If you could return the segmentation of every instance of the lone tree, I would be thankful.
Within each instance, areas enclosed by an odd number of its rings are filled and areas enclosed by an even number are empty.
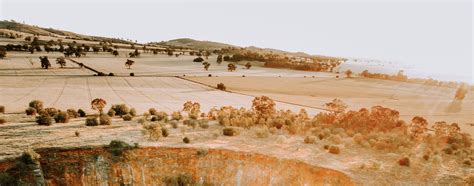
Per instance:
[[[206,62],[204,62],[203,65],[205,70],[207,71],[209,69],[210,65],[210,63]]]
[[[4,47],[0,47],[0,59],[2,59],[6,57],[6,49]]]
[[[135,62],[135,61],[128,59],[127,60],[125,63],[125,66],[129,67],[127,68],[130,69],[131,67]]]
[[[220,65],[222,63],[223,59],[222,55],[218,55],[217,60],[216,62]]]
[[[119,54],[120,53],[116,50],[115,49],[112,53],[116,58]]]
[[[323,106],[327,109],[336,113],[341,113],[345,111],[347,107],[347,106],[344,102],[339,99],[333,99],[332,101],[324,104]]]
[[[65,65],[66,67],[66,61],[64,57],[58,57],[56,60],[57,64],[59,64],[62,69]]]
[[[40,56],[39,58],[41,63],[41,67],[45,69],[48,69],[51,65],[47,56]]]
[[[276,112],[275,103],[272,99],[266,96],[263,96],[259,97],[255,97],[252,102],[252,108],[256,113],[258,117],[258,121],[260,119],[265,119],[265,121],[269,118],[273,116]]]
[[[91,104],[91,108],[94,110],[98,110],[100,115],[104,114],[103,113],[103,109],[107,103],[106,102],[105,100],[100,98],[95,98],[97,99],[92,100]]]
[[[228,71],[232,71],[231,72],[236,70],[236,66],[234,64],[230,63],[228,65]]]
[[[251,67],[252,66],[250,62],[247,62],[245,65],[246,69],[250,69]]]
[[[345,71],[345,74],[347,78],[351,78],[353,73],[350,69],[349,69]]]

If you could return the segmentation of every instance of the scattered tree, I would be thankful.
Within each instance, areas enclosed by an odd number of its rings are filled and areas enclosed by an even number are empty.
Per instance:
[[[229,63],[228,66],[228,71],[232,71],[231,72],[236,70],[236,66],[232,63]]]
[[[127,68],[130,69],[131,67],[135,62],[135,61],[128,59],[127,60],[125,63],[125,66],[129,67]]]
[[[64,57],[59,57],[56,59],[57,63],[58,64],[59,64],[62,69],[65,65],[66,67],[66,61]]]
[[[103,109],[107,103],[106,102],[105,100],[100,98],[98,98],[94,99],[91,103],[91,106],[93,110],[97,110],[99,111],[99,115],[102,115],[103,113]]]
[[[250,62],[247,62],[245,65],[246,69],[250,69],[251,67],[252,66]]]
[[[47,56],[40,56],[39,58],[41,63],[41,67],[45,69],[49,69],[47,68],[51,67],[51,62],[50,64],[49,60]]]
[[[207,71],[209,69],[210,65],[210,63],[206,62],[204,62],[203,65],[205,70]]]

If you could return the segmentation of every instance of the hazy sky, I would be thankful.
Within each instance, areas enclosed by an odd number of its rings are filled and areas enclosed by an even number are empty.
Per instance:
[[[185,37],[229,43],[241,46],[256,46],[282,49],[292,51],[303,51],[307,53],[338,56],[371,58],[409,63],[435,71],[456,73],[472,77],[473,67],[472,53],[473,9],[471,0],[351,0],[274,0],[167,0],[163,1],[131,0],[43,0],[1,0],[0,19],[12,19],[30,24],[67,30],[85,34],[129,38],[140,42],[159,41]]]

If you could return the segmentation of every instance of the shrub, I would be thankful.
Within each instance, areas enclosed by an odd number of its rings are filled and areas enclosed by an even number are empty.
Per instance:
[[[67,112],[60,112],[54,116],[54,119],[56,123],[68,123],[69,121],[69,116]]]
[[[35,108],[31,107],[27,108],[25,111],[26,115],[31,116],[33,116],[37,114],[37,110]]]
[[[131,108],[129,112],[129,114],[133,117],[135,117],[137,114],[136,110],[133,108]]]
[[[166,112],[160,111],[161,112],[156,112],[154,117],[151,118],[154,119],[156,121],[166,121],[168,120],[168,116]]]
[[[226,136],[234,136],[238,135],[238,133],[237,129],[231,127],[227,127],[223,129],[223,135]]]
[[[109,110],[107,113],[108,116],[113,117],[114,117],[116,113],[115,110],[113,110],[112,108],[110,109]]]
[[[110,117],[107,115],[101,115],[99,118],[99,124],[102,125],[111,125],[112,122]]]
[[[109,73],[108,76],[114,76],[114,73]]]
[[[55,108],[49,107],[51,108],[45,108],[44,110],[49,116],[54,117],[57,113],[58,115],[58,110]]]
[[[254,129],[255,131],[255,135],[259,138],[265,138],[269,137],[269,129],[265,126],[261,127],[259,127]]]
[[[5,107],[4,106],[0,106],[0,113],[5,113]]]
[[[218,85],[217,83],[217,89],[224,91],[226,91],[226,87],[223,83],[219,83]]]
[[[130,73],[130,76],[134,76],[135,74],[134,73]]]
[[[169,136],[169,132],[168,129],[164,128],[161,128],[163,138],[164,137],[168,137]]]
[[[180,114],[182,113],[178,111],[176,111],[172,113],[171,118],[173,120],[174,120],[178,121],[182,119],[184,117]]]
[[[155,108],[150,108],[149,110],[149,114],[154,115],[156,115],[157,111]]]
[[[80,109],[78,109],[78,112],[76,113],[78,113],[80,117],[85,117],[86,116],[86,112],[84,110]]]
[[[188,143],[187,144],[191,142],[191,141],[188,137],[184,137],[183,140],[184,143]]]
[[[316,137],[314,136],[306,136],[304,139],[304,143],[309,144],[314,144],[316,141]]]
[[[144,131],[143,131],[145,135],[148,135],[148,139],[151,141],[156,141],[163,136],[163,133],[161,129],[161,125],[157,123],[150,123],[152,124],[147,124],[143,125],[143,127]]]
[[[263,96],[259,97],[255,97],[252,102],[252,108],[256,113],[258,117],[258,119],[262,118],[266,120],[270,117],[272,117],[276,112],[275,106],[275,102],[270,98],[266,96]]]
[[[2,124],[6,123],[6,120],[4,118],[0,118],[0,124]]]
[[[119,116],[122,116],[129,113],[130,109],[124,104],[115,104],[117,105],[112,105],[111,109],[115,111],[115,114]]]
[[[173,129],[174,127],[174,129],[178,128],[178,122],[174,120],[173,119],[170,123]]]
[[[38,100],[34,100],[29,103],[29,107],[35,108],[37,112],[38,111],[39,111],[43,109],[43,102]]]
[[[89,117],[87,117],[85,121],[86,126],[97,126],[99,125],[99,121],[98,121],[97,117],[93,116]]]
[[[122,156],[123,152],[132,148],[128,143],[118,140],[112,140],[109,144],[107,148],[107,149],[113,156],[118,157]]]
[[[403,157],[405,158],[401,158],[398,162],[400,166],[408,166],[409,168],[410,164],[410,159],[407,157]]]
[[[40,114],[36,119],[37,124],[41,125],[45,125],[48,126],[52,124],[53,122],[53,118],[47,114]]]
[[[199,120],[199,127],[204,129],[208,129],[209,127],[209,125],[208,120]]]
[[[137,121],[137,123],[143,124],[147,121],[146,120],[143,116],[141,119],[140,117]]]
[[[127,114],[122,117],[124,121],[131,121],[133,118],[133,116],[129,114]]]
[[[79,114],[76,110],[72,109],[67,109],[67,111],[66,111],[70,118],[75,118],[79,117]]]
[[[340,150],[338,146],[330,146],[329,149],[329,153],[335,154],[339,154],[340,152]]]

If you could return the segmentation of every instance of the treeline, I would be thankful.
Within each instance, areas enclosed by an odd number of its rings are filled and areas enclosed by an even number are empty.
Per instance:
[[[403,70],[400,70],[396,75],[392,75],[380,73],[374,73],[367,71],[369,70],[364,70],[364,71],[360,73],[360,76],[367,78],[372,78],[379,79],[396,81],[414,83],[427,85],[444,87],[457,88],[461,86],[467,86],[463,83],[452,81],[445,81],[437,80],[429,78],[430,79],[416,78],[409,78],[405,75]],[[474,91],[474,86],[470,86],[472,91],[473,89]]]
[[[241,48],[227,48],[213,52],[220,54],[227,54],[223,56],[223,60],[228,62],[251,61],[257,61],[264,62],[264,67],[277,68],[284,68],[297,70],[308,71],[331,72],[338,66],[342,63],[343,59],[336,58],[322,57],[291,57],[284,55],[269,53],[263,54],[251,51]]]

